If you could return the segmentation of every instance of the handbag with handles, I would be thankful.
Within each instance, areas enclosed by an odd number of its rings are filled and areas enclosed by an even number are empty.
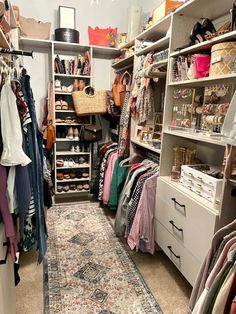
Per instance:
[[[89,41],[90,45],[104,46],[107,47],[114,47],[116,46],[117,28],[111,28],[111,27],[103,29],[96,27],[93,29],[92,27],[88,26]]]
[[[99,123],[96,122],[96,124],[90,125],[86,125],[82,126],[81,131],[81,136],[85,142],[97,142],[101,140],[102,138],[102,128],[100,119],[99,118]]]
[[[112,86],[112,88],[113,96],[115,105],[121,107],[122,109],[124,102],[126,90],[126,80],[128,79],[129,83],[131,80],[131,75],[127,71],[122,74],[124,75],[119,74],[118,73]]]

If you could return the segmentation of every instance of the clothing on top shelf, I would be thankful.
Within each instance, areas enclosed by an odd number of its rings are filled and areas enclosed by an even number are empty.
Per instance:
[[[193,288],[190,300],[189,307],[190,312],[195,314],[222,313],[226,314],[231,313],[231,304],[233,307],[235,294],[231,293],[234,288],[233,283],[235,282],[236,272],[236,219],[234,221],[216,232],[212,241],[212,245],[202,265]]]

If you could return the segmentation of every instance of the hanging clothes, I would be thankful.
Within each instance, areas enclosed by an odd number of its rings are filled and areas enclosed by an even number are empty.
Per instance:
[[[154,254],[155,250],[155,238],[154,221],[155,211],[156,193],[156,189],[157,179],[160,174],[153,174],[147,178],[145,182],[143,187],[142,192],[135,216],[133,221],[132,226],[130,233],[128,237],[128,243],[132,251],[136,247],[137,251],[141,246],[140,241],[142,239],[144,247],[145,252],[150,252],[148,253]]]
[[[110,189],[113,173],[115,163],[118,157],[118,153],[117,150],[115,151],[109,155],[107,168],[105,174],[104,184],[104,188],[102,198],[104,204],[108,204],[109,201]]]
[[[120,163],[123,159],[123,157],[119,157],[116,161],[114,167],[111,185],[110,188],[109,202],[108,204],[111,210],[117,210],[118,202],[128,173],[128,168],[126,167],[120,167]]]
[[[223,268],[227,263],[224,262],[228,260],[228,266],[232,267],[235,261],[236,235],[235,233],[236,229],[236,219],[233,222],[229,224],[217,231],[212,240],[211,247],[201,267],[196,280],[192,291],[190,300],[189,305],[189,311],[192,313],[201,313],[202,314],[207,313],[213,309],[214,307],[215,300],[217,300],[217,296],[223,283],[217,276],[223,271]],[[227,274],[223,272],[224,276],[222,277],[225,281]]]
[[[3,150],[0,161],[1,165],[6,166],[13,166],[20,165],[25,166],[29,164],[31,160],[24,152],[22,148],[23,141],[20,121],[16,102],[16,98],[11,88],[10,84],[6,83],[3,87],[1,92],[0,105],[1,126],[1,130],[3,142]]]
[[[29,126],[28,131],[26,135],[27,139],[27,151],[32,161],[32,165],[30,165],[30,179],[32,186],[33,196],[36,209],[36,222],[31,221],[33,216],[27,216],[27,229],[26,227],[25,232],[27,239],[32,238],[32,243],[35,237],[37,242],[37,246],[39,253],[38,261],[41,262],[46,252],[47,248],[46,239],[47,241],[47,234],[45,217],[44,206],[44,197],[43,190],[44,192],[43,173],[43,135],[39,132],[37,122],[34,102],[32,90],[30,84],[30,76],[26,74],[21,76],[22,91],[26,102],[28,106],[32,122]]]

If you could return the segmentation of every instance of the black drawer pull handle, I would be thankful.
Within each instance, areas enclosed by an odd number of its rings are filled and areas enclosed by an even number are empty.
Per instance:
[[[185,210],[185,205],[183,205],[176,201],[176,198],[171,198],[172,201],[179,206],[184,208]]]
[[[174,256],[178,259],[180,259],[180,256],[175,254],[173,251],[171,246],[167,246],[167,247]]]
[[[6,246],[7,247],[6,252],[5,259],[4,260],[0,260],[0,265],[2,265],[6,264],[9,250],[9,242],[5,242],[4,241],[3,246]]]
[[[168,221],[170,222],[170,224],[180,232],[183,232],[183,229],[181,228],[179,228],[175,225],[173,220]]]

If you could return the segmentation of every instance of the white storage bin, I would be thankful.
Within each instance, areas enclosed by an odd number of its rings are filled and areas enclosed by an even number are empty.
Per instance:
[[[206,199],[212,203],[217,205],[220,204],[221,197],[222,195],[222,191],[223,179],[218,179],[203,172],[196,168],[200,168],[204,165],[183,165],[181,168],[181,176],[180,183],[187,188],[202,197]]]

